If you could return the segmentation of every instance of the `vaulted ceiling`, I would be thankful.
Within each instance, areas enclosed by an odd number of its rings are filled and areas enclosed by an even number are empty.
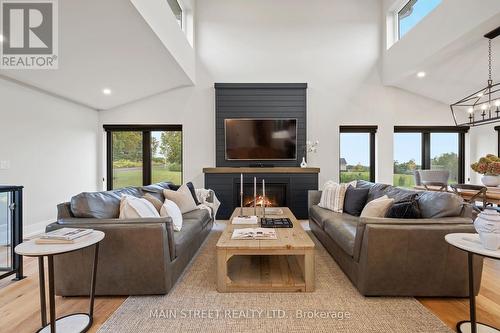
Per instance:
[[[0,70],[1,76],[99,110],[111,108],[182,86],[192,85],[193,81],[174,57],[165,42],[160,39],[136,8],[131,1],[119,0],[65,0],[59,2],[59,70]],[[102,93],[103,88],[111,88],[112,94],[107,96]],[[174,19],[171,12],[166,11],[164,15],[170,15]],[[179,34],[183,34],[179,28]]]

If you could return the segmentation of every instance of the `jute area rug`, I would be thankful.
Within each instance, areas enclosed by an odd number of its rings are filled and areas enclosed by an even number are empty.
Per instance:
[[[98,332],[132,332],[136,333],[179,332],[367,332],[429,333],[438,332],[452,332],[449,328],[414,298],[365,297],[361,296],[318,240],[309,232],[316,245],[316,290],[311,293],[220,293],[216,292],[216,263],[215,246],[225,224],[218,222],[198,253],[170,293],[164,296],[129,297],[115,313],[104,323]]]

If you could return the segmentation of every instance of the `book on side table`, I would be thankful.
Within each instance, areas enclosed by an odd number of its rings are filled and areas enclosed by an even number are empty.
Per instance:
[[[35,240],[35,244],[71,244],[77,242],[80,238],[93,232],[93,229],[68,228],[63,228],[56,230],[42,234],[40,237]]]

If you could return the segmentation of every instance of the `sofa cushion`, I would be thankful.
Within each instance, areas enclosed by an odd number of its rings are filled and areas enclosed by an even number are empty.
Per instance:
[[[202,226],[199,220],[192,219],[187,219],[183,221],[183,225],[181,230],[174,232],[174,236],[175,252],[177,257],[185,251],[187,251],[191,247],[193,242],[199,237],[202,231]]]
[[[349,186],[346,191],[344,202],[343,212],[355,216],[360,216],[361,213],[366,203],[368,196],[369,189],[358,188],[352,187],[354,186]]]
[[[423,218],[435,218],[452,217],[461,216],[464,205],[463,199],[459,196],[453,193],[443,192],[428,191],[424,191],[419,194],[418,200],[421,213]]]
[[[324,224],[324,230],[332,239],[338,245],[345,251],[348,255],[353,256],[354,252],[354,248],[356,235],[356,231],[359,220],[359,217],[352,216],[347,214],[333,213],[328,217]]]
[[[315,223],[319,225],[321,229],[324,229],[324,225],[326,220],[332,215],[335,213],[327,209],[319,207],[318,205],[313,205],[310,209],[309,211],[310,217]]]
[[[120,210],[120,199],[122,195],[131,195],[137,197],[142,197],[142,192],[141,188],[131,187],[110,191],[94,192],[84,192],[72,197],[70,202],[72,214],[76,217],[81,218],[96,218],[100,219],[111,218],[118,218]]]
[[[196,209],[194,210],[183,214],[183,219],[186,220],[197,220],[202,226],[204,228],[208,225],[211,220],[210,215],[210,213],[205,209]]]

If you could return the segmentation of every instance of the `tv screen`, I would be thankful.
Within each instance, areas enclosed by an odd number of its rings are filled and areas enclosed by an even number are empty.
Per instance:
[[[226,160],[295,160],[297,157],[297,119],[225,119],[225,136]]]

